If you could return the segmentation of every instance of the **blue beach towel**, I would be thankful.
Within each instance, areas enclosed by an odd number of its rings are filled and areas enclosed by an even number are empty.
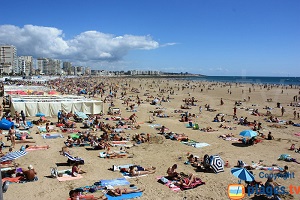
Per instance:
[[[135,192],[137,193],[123,194],[120,196],[118,196],[114,197],[116,196],[111,196],[107,194],[104,195],[106,196],[108,200],[123,200],[137,198],[141,197],[143,193],[141,192]]]
[[[130,183],[131,182],[127,181],[127,179],[123,177],[124,178],[120,178],[109,180],[100,180],[100,181],[101,186],[105,186],[112,185],[110,186],[125,185],[130,185]]]
[[[42,134],[40,135],[44,138],[42,139],[50,139],[63,138],[63,135],[61,134]]]

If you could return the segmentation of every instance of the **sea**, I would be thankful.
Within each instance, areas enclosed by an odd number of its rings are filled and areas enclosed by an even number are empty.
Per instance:
[[[300,86],[300,77],[271,77],[253,76],[196,76],[192,77],[188,77],[184,78],[185,80],[196,81],[202,81],[215,82],[234,83],[245,83],[252,84],[267,85],[265,84],[274,85],[293,85]]]

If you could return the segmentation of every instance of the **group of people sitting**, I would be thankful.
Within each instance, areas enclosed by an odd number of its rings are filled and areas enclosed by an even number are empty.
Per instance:
[[[182,188],[183,187],[189,187],[191,186],[199,180],[202,180],[194,175],[195,174],[189,173],[191,174],[187,175],[183,173],[179,173],[175,170],[177,170],[177,164],[174,164],[174,165],[168,168],[167,171],[167,176],[164,178],[168,178],[166,179],[173,181],[174,185],[176,185]]]

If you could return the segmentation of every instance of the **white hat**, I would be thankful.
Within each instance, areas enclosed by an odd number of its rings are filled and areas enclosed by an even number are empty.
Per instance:
[[[29,170],[33,169],[33,167],[34,166],[30,165],[28,167]]]

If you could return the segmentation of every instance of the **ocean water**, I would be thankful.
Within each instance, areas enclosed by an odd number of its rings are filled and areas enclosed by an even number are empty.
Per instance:
[[[220,82],[236,83],[265,84],[287,85],[300,85],[300,77],[271,77],[251,76],[248,77],[244,76],[204,76],[202,77],[193,77],[185,78],[185,80],[198,81]]]

